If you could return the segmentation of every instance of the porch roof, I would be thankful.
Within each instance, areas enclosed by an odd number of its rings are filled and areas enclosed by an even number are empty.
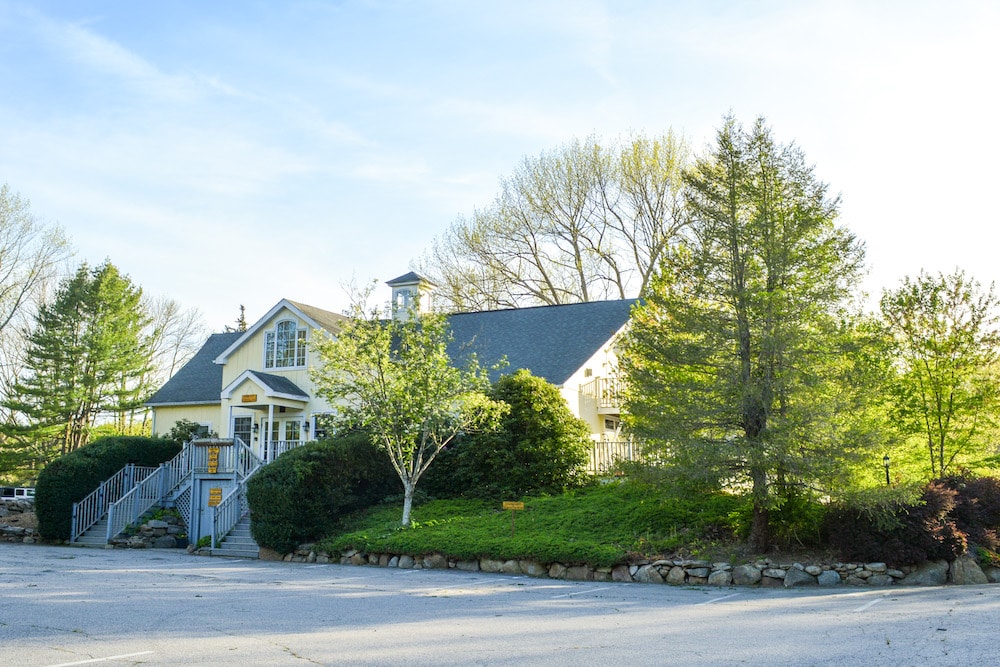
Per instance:
[[[285,398],[305,401],[309,399],[309,395],[290,380],[283,376],[251,370],[246,370],[226,387],[222,389],[221,398],[228,399],[241,383],[249,379],[262,388],[266,396],[273,398]]]

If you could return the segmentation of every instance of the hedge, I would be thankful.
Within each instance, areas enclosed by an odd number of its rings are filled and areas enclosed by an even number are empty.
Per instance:
[[[111,436],[101,438],[55,460],[42,470],[38,478],[34,505],[41,537],[46,540],[65,540],[70,538],[72,518],[72,505],[90,494],[105,480],[111,477],[128,464],[143,466],[156,466],[171,459],[181,451],[181,445],[169,439],[132,436]]]

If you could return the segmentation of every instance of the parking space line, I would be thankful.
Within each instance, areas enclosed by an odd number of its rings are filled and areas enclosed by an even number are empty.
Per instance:
[[[100,662],[105,662],[153,654],[153,651],[146,651],[134,653],[117,655],[101,658],[89,659],[81,661],[57,664],[49,667],[69,667],[79,665],[92,664]]]
[[[733,594],[709,600],[697,604],[694,606],[698,606],[711,604],[735,597],[739,596],[741,593],[735,593]]]
[[[856,613],[862,612],[885,600],[887,596],[883,596],[873,600],[853,610]]]

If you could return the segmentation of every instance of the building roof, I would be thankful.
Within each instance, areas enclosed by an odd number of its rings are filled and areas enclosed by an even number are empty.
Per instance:
[[[386,282],[386,285],[393,287],[399,285],[403,285],[415,283],[424,283],[435,287],[435,283],[427,278],[415,272],[411,271],[408,273]]]
[[[636,300],[632,299],[454,314],[448,317],[455,338],[448,351],[452,359],[460,360],[470,353],[475,353],[481,366],[489,367],[506,357],[507,366],[490,373],[491,380],[520,369],[525,369],[555,385],[562,385],[614,336],[627,322]]]
[[[482,367],[491,367],[506,358],[507,365],[490,373],[491,381],[522,368],[558,386],[563,384],[618,333],[627,322],[635,299],[452,314],[447,318],[455,338],[449,347],[450,357],[458,362],[474,353]],[[200,351],[146,402],[150,406],[221,403],[223,360],[236,348],[244,333],[212,334]],[[246,369],[276,393],[304,397],[306,393],[282,376]],[[283,299],[279,305],[289,304],[325,328],[324,319],[332,326],[339,326],[345,317]]]
[[[241,336],[240,332],[212,334],[198,352],[145,403],[150,406],[188,404],[221,403],[220,395],[223,373],[223,367],[214,363],[214,359]]]
[[[309,395],[289,379],[283,376],[248,369],[243,372],[227,386],[220,389],[221,397],[227,399],[231,397],[233,391],[237,389],[245,380],[250,379],[262,388],[267,396],[289,398],[295,400],[308,399]]]

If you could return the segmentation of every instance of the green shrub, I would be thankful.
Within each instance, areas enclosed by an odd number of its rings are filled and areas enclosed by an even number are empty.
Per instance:
[[[399,491],[400,484],[387,456],[372,445],[365,434],[353,434],[335,439],[310,443],[285,453],[250,479],[248,486],[248,500],[253,518],[251,526],[254,539],[262,546],[283,553],[293,550],[299,543],[312,541],[329,534],[342,514],[376,502],[388,495]]]
[[[556,387],[523,369],[499,379],[490,390],[491,398],[504,401],[512,408],[497,431],[469,434],[439,454],[423,480],[424,489],[433,496],[482,498],[494,500],[519,498],[527,494],[556,494],[587,481],[585,470],[590,444],[586,425],[572,415]]]
[[[41,471],[36,488],[35,507],[41,538],[48,540],[69,539],[71,533],[72,505],[90,494],[105,480],[111,477],[129,463],[141,466],[156,466],[171,459],[180,452],[181,447],[170,439],[133,436],[112,436],[101,438],[54,461]]]

